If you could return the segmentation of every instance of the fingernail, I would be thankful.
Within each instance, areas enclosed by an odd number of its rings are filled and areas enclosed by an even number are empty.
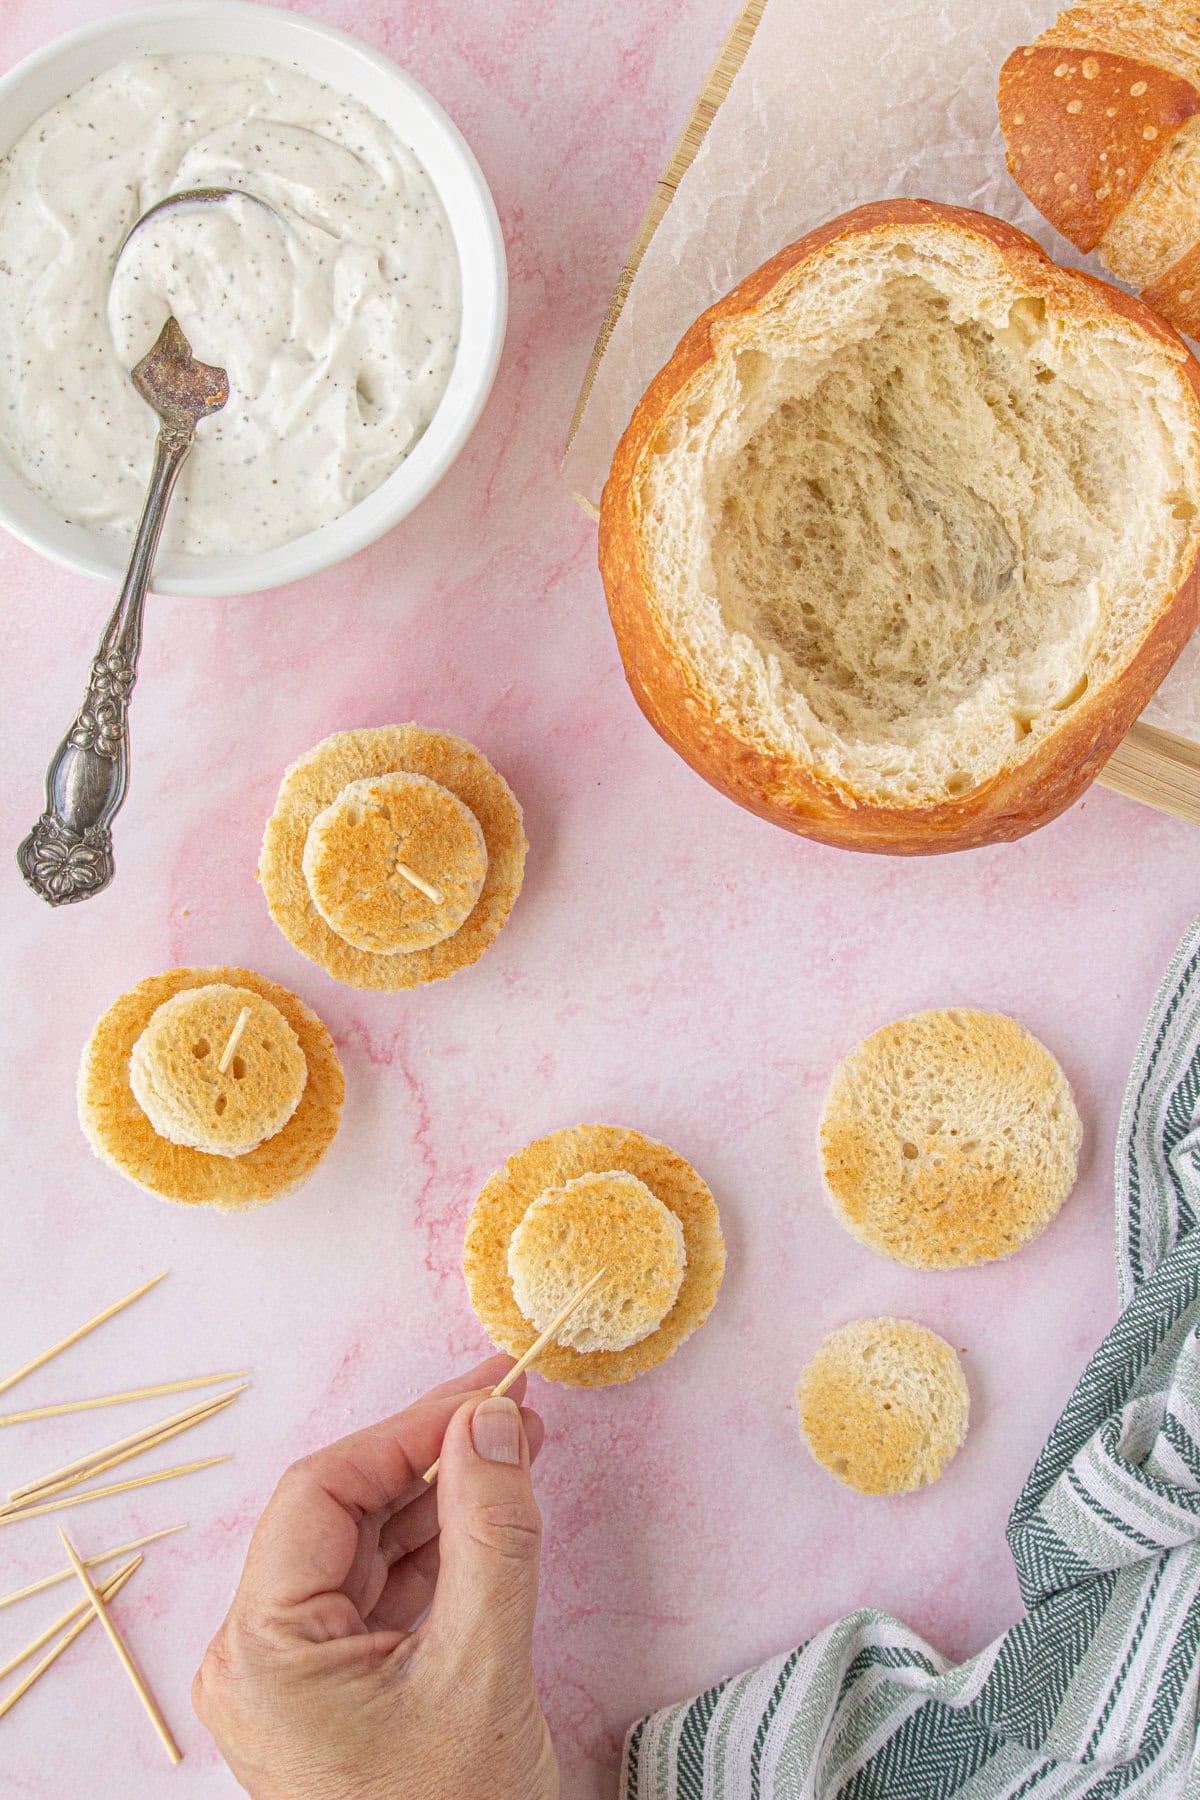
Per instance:
[[[482,1459],[496,1463],[519,1465],[521,1461],[521,1423],[519,1409],[511,1399],[502,1396],[484,1399],[475,1410],[472,1423],[472,1437],[475,1450]]]

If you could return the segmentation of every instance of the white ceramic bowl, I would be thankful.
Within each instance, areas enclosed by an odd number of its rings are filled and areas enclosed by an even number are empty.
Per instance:
[[[153,581],[155,591],[183,595],[229,595],[263,590],[312,574],[367,546],[409,513],[434,487],[462,449],[486,401],[500,356],[507,312],[507,279],[503,242],[491,193],[467,144],[444,112],[416,81],[354,37],[305,16],[245,0],[174,0],[169,4],[125,12],[73,31],[29,57],[0,81],[0,157],[44,111],[102,71],[133,55],[220,49],[284,61],[357,99],[391,126],[423,162],[447,210],[463,274],[460,344],[447,389],[429,426],[409,456],[378,488],[340,518],[277,548],[237,557],[161,556]],[[75,570],[116,583],[122,577],[129,547],[63,521],[0,455],[0,523],[38,551]]]

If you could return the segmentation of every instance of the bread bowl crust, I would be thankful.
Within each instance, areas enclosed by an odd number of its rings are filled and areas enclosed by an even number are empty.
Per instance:
[[[892,854],[925,854],[972,848],[1021,837],[1065,811],[1093,781],[1173,664],[1200,619],[1200,549],[1122,674],[1085,695],[1036,748],[962,797],[903,806],[876,803],[726,723],[675,647],[662,623],[646,573],[641,536],[639,486],[642,464],[665,417],[692,379],[719,356],[738,328],[768,306],[778,286],[838,243],[910,227],[935,227],[980,238],[999,249],[1018,282],[1078,320],[1124,317],[1180,365],[1200,427],[1200,367],[1175,330],[1140,300],[1086,274],[1060,269],[1026,233],[990,215],[922,200],[901,199],[869,203],[814,229],[753,272],[695,322],[643,395],[616,450],[600,506],[599,565],[625,673],[639,707],[661,736],[708,782],[737,803],[781,826],[838,847]]]

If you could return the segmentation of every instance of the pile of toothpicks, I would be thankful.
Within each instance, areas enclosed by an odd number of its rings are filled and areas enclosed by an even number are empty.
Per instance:
[[[229,1407],[249,1386],[246,1369],[165,1382],[87,1399],[66,1401],[0,1415],[0,1428],[235,1381],[236,1385],[11,1489],[0,1511],[0,1527],[186,1475],[231,1459],[224,1454],[99,1486],[87,1486],[94,1478],[166,1442]],[[60,1526],[59,1530],[69,1565],[0,1598],[3,1609],[64,1581],[78,1580],[85,1596],[14,1655],[0,1663],[0,1682],[45,1650],[10,1691],[0,1694],[0,1718],[5,1716],[91,1623],[99,1621],[174,1764],[182,1757],[147,1682],[108,1612],[108,1604],[144,1563],[138,1553],[111,1574],[93,1582],[90,1571],[186,1528],[178,1524],[95,1554],[81,1556]],[[0,1395],[155,1288],[165,1277],[158,1274],[0,1381]]]

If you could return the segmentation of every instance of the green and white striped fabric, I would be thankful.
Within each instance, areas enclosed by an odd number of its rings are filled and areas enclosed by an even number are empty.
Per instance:
[[[1117,1156],[1118,1262],[1124,1312],[1092,1360],[1047,1442],[1009,1520],[1008,1537],[1028,1611],[1020,1623],[966,1664],[952,1666],[906,1628],[879,1612],[859,1611],[791,1652],[636,1725],[625,1744],[622,1800],[1049,1800],[1049,1796],[1200,1797],[1197,1733],[1200,1678],[1200,1177],[1200,919],[1175,958],[1156,1000],[1127,1093]]]

